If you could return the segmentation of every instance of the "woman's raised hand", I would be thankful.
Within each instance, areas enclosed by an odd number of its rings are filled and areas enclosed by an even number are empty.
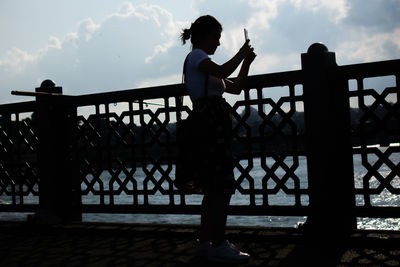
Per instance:
[[[247,64],[251,64],[254,60],[257,55],[256,54],[254,51],[254,48],[249,44],[250,40],[248,39],[247,39],[244,44],[240,50],[241,55],[243,55],[244,61]]]
[[[253,62],[257,55],[253,50],[252,52],[251,52],[246,56],[244,60],[244,64],[249,64],[249,65]]]
[[[250,41],[248,38],[240,49],[239,51],[241,55],[243,58],[243,59],[247,57],[250,53],[254,53],[254,48],[250,45]]]

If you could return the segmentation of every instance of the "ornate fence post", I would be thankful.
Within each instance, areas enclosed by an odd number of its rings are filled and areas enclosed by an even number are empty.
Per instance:
[[[81,202],[78,178],[76,165],[74,162],[74,133],[76,118],[76,109],[65,105],[65,97],[61,95],[50,95],[53,94],[62,94],[62,87],[56,87],[53,81],[46,79],[36,91],[41,92],[50,93],[47,95],[38,95],[36,98],[36,114],[38,137],[38,169],[39,181],[39,211],[30,219],[40,223],[55,223],[73,221],[81,221]]]
[[[306,145],[310,195],[310,205],[311,211],[305,226],[310,233],[325,237],[345,237],[356,228],[356,219],[353,213],[353,209],[355,205],[353,165],[350,125],[350,111],[347,81],[340,76],[335,58],[335,53],[328,51],[327,47],[319,43],[310,46],[306,54],[302,54],[302,67],[304,75],[303,93],[304,97],[304,108],[306,132]]]

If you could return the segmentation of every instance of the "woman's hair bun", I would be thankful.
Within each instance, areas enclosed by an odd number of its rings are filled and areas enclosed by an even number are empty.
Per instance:
[[[183,44],[185,44],[187,39],[188,41],[191,37],[191,29],[183,29],[183,30],[181,34],[181,39]]]

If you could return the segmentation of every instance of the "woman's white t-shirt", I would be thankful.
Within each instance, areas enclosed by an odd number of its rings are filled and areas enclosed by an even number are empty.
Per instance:
[[[222,96],[226,88],[223,79],[220,79],[208,74],[199,71],[198,67],[201,62],[210,58],[203,50],[199,49],[193,49],[189,54],[186,62],[185,77],[185,82],[188,93],[192,101],[194,101],[201,97],[205,95],[205,83],[206,75],[209,75],[208,82],[208,96],[216,95],[217,96]]]

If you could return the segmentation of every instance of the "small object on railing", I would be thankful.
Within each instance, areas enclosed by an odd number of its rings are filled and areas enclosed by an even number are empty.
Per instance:
[[[13,95],[26,96],[42,96],[46,95],[55,96],[67,96],[60,93],[56,93],[40,92],[21,91],[11,91],[12,96]]]
[[[147,105],[152,105],[165,107],[165,105],[163,104],[151,102],[144,102],[143,100],[143,102],[146,106],[147,107],[149,106]],[[141,103],[138,101],[132,101],[135,103]]]

